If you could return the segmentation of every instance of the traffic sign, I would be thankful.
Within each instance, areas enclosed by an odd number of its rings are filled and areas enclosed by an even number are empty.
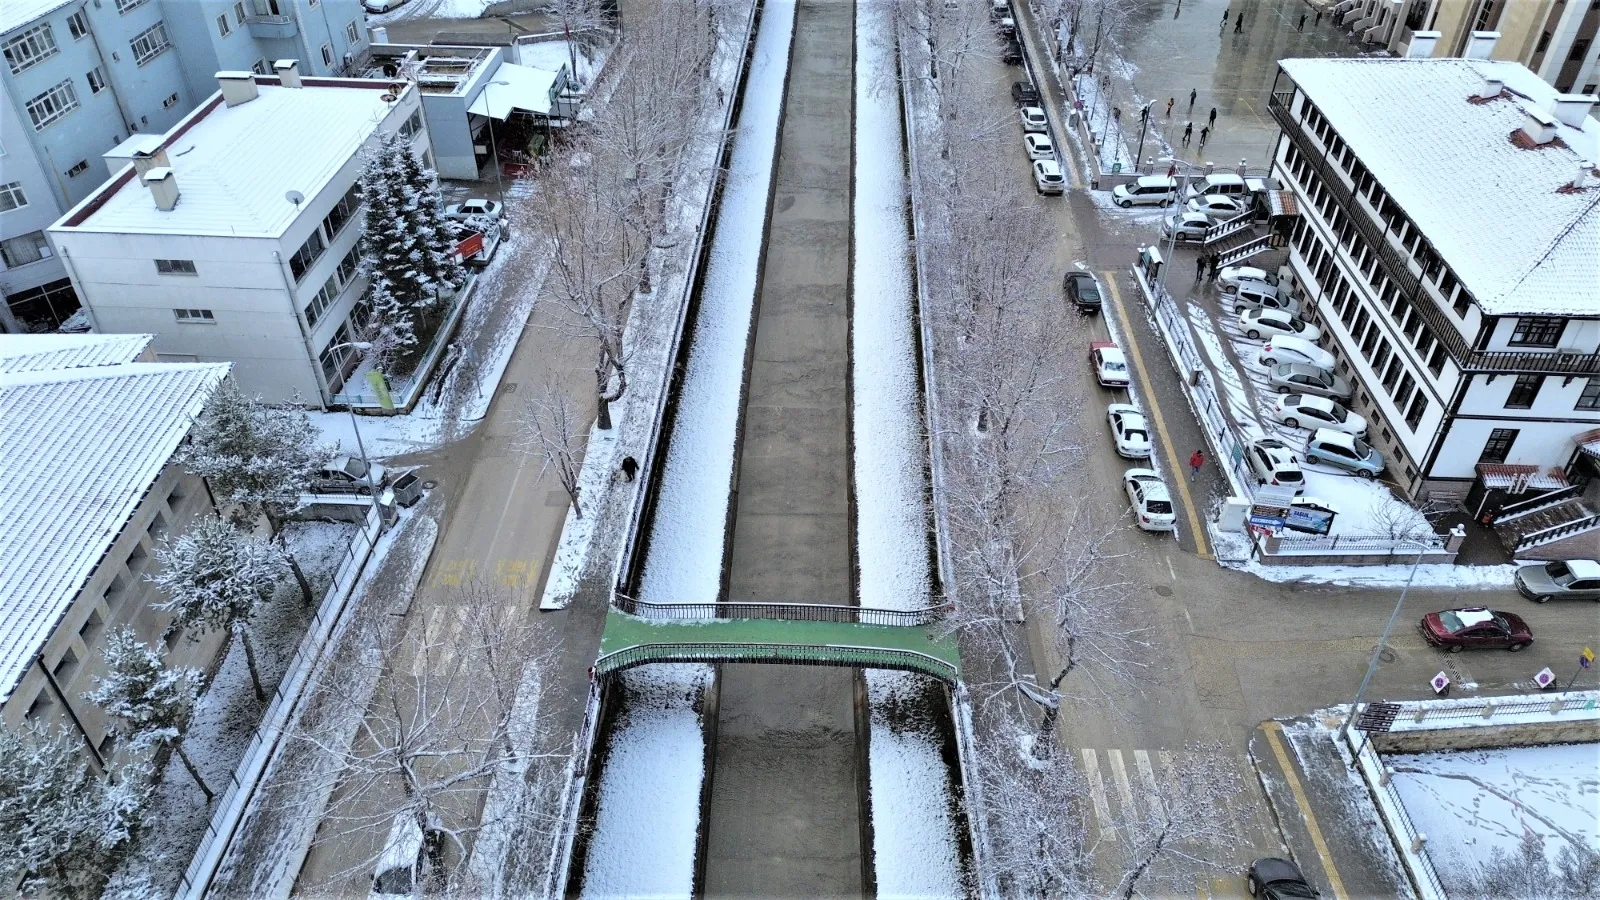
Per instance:
[[[1549,667],[1545,667],[1537,673],[1534,680],[1538,686],[1542,689],[1550,687],[1556,680],[1556,675]]]
[[[1353,727],[1364,732],[1390,732],[1393,723],[1401,708],[1398,704],[1385,702],[1367,704]]]
[[[1430,683],[1436,694],[1442,694],[1446,691],[1450,684],[1450,679],[1444,671],[1439,671],[1432,679]]]
[[[1595,661],[1595,654],[1593,650],[1586,646],[1583,649],[1580,655],[1580,667],[1587,668]]]

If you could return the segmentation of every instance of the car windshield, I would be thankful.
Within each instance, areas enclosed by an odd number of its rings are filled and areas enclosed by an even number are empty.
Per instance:
[[[1352,448],[1356,456],[1361,459],[1365,459],[1371,455],[1371,448],[1363,441],[1359,439],[1352,439]]]
[[[1146,506],[1148,512],[1152,514],[1170,514],[1173,510],[1170,500],[1152,499],[1147,501]]]
[[[1279,897],[1290,897],[1313,898],[1318,896],[1316,892],[1303,883],[1290,881],[1278,881],[1270,884],[1269,886],[1274,896]]]
[[[1088,300],[1099,300],[1099,295],[1096,285],[1091,281],[1079,281],[1077,287],[1078,293],[1081,298]]]
[[[1465,626],[1458,615],[1452,611],[1444,611],[1439,614],[1440,620],[1446,630],[1451,633],[1455,633],[1461,631]]]
[[[1564,562],[1560,561],[1552,561],[1545,564],[1546,571],[1551,578],[1559,580],[1570,576],[1570,570]]]
[[[1103,364],[1104,368],[1109,372],[1122,372],[1126,370],[1126,366],[1123,362],[1114,360],[1106,360]]]
[[[1333,405],[1327,414],[1333,421],[1342,423],[1347,421],[1349,417],[1349,411],[1341,406]]]
[[[1303,473],[1299,471],[1290,470],[1276,472],[1276,477],[1279,482],[1288,483],[1303,482]]]
[[[1129,430],[1126,434],[1126,438],[1129,442],[1136,443],[1148,442],[1148,436],[1146,432],[1142,430]]]

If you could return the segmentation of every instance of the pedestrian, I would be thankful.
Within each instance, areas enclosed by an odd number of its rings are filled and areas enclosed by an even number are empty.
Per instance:
[[[621,470],[624,476],[626,482],[630,482],[634,481],[638,468],[637,460],[631,456],[626,456],[621,463]]]
[[[1203,150],[1207,142],[1210,130],[1209,126],[1201,128],[1198,145],[1199,149]]]
[[[1197,90],[1192,88],[1189,98],[1189,104],[1188,108],[1191,113],[1197,97]]]
[[[1170,98],[1166,106],[1166,116],[1170,117],[1171,112],[1175,102],[1175,98],[1168,97]]]
[[[1212,254],[1209,269],[1209,277],[1214,279],[1217,275],[1220,267],[1220,254]]]
[[[1212,107],[1209,114],[1208,121],[1208,126],[1214,126],[1217,115],[1217,107]]]
[[[1193,130],[1192,122],[1187,122],[1182,138],[1182,147],[1188,147],[1190,143]]]
[[[721,87],[717,87],[716,94],[719,106],[724,105],[725,99],[724,89]]]
[[[1304,23],[1307,17],[1305,13],[1302,12],[1299,17],[1297,25],[1297,31],[1303,32]]]
[[[1208,266],[1208,261],[1206,256],[1202,254],[1196,261],[1196,269],[1195,284],[1200,283],[1203,278]]]
[[[1242,33],[1243,23],[1243,18],[1242,14],[1236,17],[1235,18],[1235,22],[1234,33],[1237,34]]]
[[[1231,10],[1231,8],[1225,8],[1221,21],[1222,28],[1226,26]]]
[[[1315,14],[1314,23],[1314,27],[1320,26],[1320,21],[1322,17],[1322,11],[1319,7]]]
[[[1205,461],[1203,450],[1197,449],[1192,454],[1189,460],[1189,464],[1191,471],[1191,483],[1195,480],[1203,466]]]

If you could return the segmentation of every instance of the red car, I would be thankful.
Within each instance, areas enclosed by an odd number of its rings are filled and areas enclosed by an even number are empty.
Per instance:
[[[1534,641],[1531,628],[1516,614],[1479,607],[1430,613],[1421,620],[1420,627],[1424,638],[1432,645],[1453,652],[1459,652],[1465,649],[1506,649],[1515,653]]]

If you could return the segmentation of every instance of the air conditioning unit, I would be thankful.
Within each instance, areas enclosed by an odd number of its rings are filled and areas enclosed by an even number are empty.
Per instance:
[[[1568,355],[1575,356],[1588,355],[1581,348],[1569,347],[1558,348],[1557,353],[1560,355]]]

